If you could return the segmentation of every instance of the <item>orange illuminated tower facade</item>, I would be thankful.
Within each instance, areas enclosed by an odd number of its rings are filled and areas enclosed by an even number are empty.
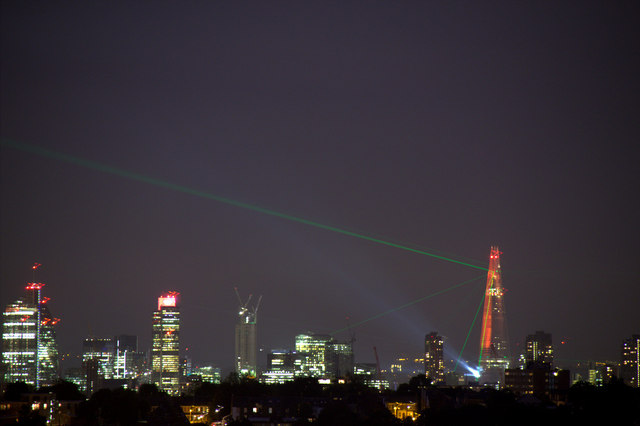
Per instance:
[[[482,323],[480,349],[479,364],[481,371],[480,383],[489,384],[501,387],[504,382],[504,370],[509,367],[510,355],[507,340],[507,333],[505,315],[504,292],[500,262],[501,253],[497,246],[491,246],[489,264],[482,317]]]
[[[153,318],[152,361],[152,376],[159,389],[173,395],[179,395],[180,376],[179,347],[180,314],[177,302],[178,292],[171,291],[161,295],[158,299],[158,309],[154,311]]]

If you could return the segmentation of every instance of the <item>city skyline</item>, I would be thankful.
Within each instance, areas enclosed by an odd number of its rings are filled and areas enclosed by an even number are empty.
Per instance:
[[[233,288],[263,297],[258,336],[260,358],[271,348],[291,347],[292,337],[309,330],[347,342],[353,333],[356,360],[374,363],[373,346],[386,365],[398,354],[422,354],[425,333],[435,330],[444,338],[445,359],[478,359],[479,321],[468,334],[486,287],[487,248],[499,245],[511,350],[521,352],[524,337],[539,329],[553,334],[555,364],[578,359],[618,360],[620,342],[637,333],[640,265],[640,213],[638,160],[639,6],[635,3],[586,2],[555,4],[495,2],[484,4],[406,2],[364,5],[350,1],[328,7],[315,4],[176,4],[160,1],[153,7],[103,4],[61,5],[6,1],[0,5],[0,232],[0,302],[4,307],[18,298],[34,261],[43,264],[37,280],[46,283],[52,311],[62,319],[57,326],[60,353],[79,353],[87,336],[137,335],[142,349],[151,347],[151,317],[156,296],[172,289],[181,293],[181,339],[193,359],[233,369],[237,304]]]
[[[463,356],[464,350],[453,356],[452,348],[447,348],[448,357],[444,356],[444,339],[435,332],[426,334],[423,354],[393,353],[385,374],[393,374],[394,365],[400,358],[420,356],[426,373],[444,368],[444,360],[450,361],[455,368],[447,370],[471,377],[476,376],[481,384],[503,386],[505,368],[528,368],[533,363],[537,366],[546,365],[547,370],[552,367],[554,350],[551,334],[541,331],[528,335],[516,353],[499,351],[489,342],[494,341],[504,350],[505,338],[501,329],[505,328],[503,291],[498,247],[491,246],[485,294],[481,303],[483,317],[479,342],[480,350],[477,364],[469,360],[468,353]],[[240,305],[235,329],[235,355],[233,365],[228,371],[254,378],[262,378],[262,374],[269,370],[270,356],[274,353],[303,355],[308,351],[300,346],[300,341],[319,339],[323,346],[332,341],[332,347],[337,355],[343,348],[348,348],[351,366],[356,361],[353,357],[353,343],[356,339],[349,325],[350,341],[342,343],[338,342],[329,334],[320,334],[308,332],[297,335],[284,350],[275,347],[263,348],[266,359],[257,360],[257,313],[262,297],[251,307],[251,294],[244,303],[236,287],[235,292]],[[153,314],[153,333],[152,344],[146,353],[149,357],[151,381],[171,393],[176,393],[183,359],[193,362],[187,343],[179,341],[180,313],[177,301],[180,293],[173,291],[166,291],[157,298],[157,308]],[[113,370],[103,371],[104,366],[93,366],[103,379],[126,379],[127,375],[126,365],[134,366],[145,357],[145,352],[137,352],[137,336],[121,335],[113,338],[91,336],[84,339],[81,358],[76,354],[67,354],[68,363],[54,368],[63,377],[68,369],[77,370],[77,360],[81,360],[83,372],[87,359],[99,358]],[[604,365],[619,365],[621,374],[632,374],[624,371],[623,365],[630,358],[627,352],[632,353],[631,359],[637,358],[635,349],[629,350],[631,339],[623,340],[623,354],[621,358],[578,360],[565,361],[561,368],[569,370],[583,361]],[[31,282],[26,285],[27,296],[7,305],[4,316],[20,314],[24,300],[41,300],[40,289],[46,284]],[[46,334],[52,334],[53,340],[48,345],[55,354],[57,366],[58,348],[52,326],[60,322],[60,318],[53,318],[45,306],[51,298],[45,297],[34,306],[43,306],[46,318],[42,323]],[[338,371],[347,371],[336,366],[337,359],[325,360],[323,351],[320,363],[330,365]],[[9,361],[9,377],[13,377],[12,368],[17,367],[17,374],[24,374],[25,369]],[[194,366],[212,367],[200,358]],[[3,325],[15,326],[11,319],[3,318]],[[10,332],[8,341],[3,340],[3,344],[11,344],[14,332]],[[492,312],[498,314],[498,326],[493,323]],[[490,357],[483,356],[483,350],[488,349],[492,353]],[[164,358],[170,360],[168,369],[163,367]],[[33,316],[33,309],[27,305],[27,314]],[[42,265],[36,262],[31,269],[39,269]],[[163,384],[163,376],[167,376],[168,383]],[[475,320],[471,324],[470,334],[475,324]],[[95,344],[98,348],[93,356]],[[439,381],[445,376],[438,376]]]

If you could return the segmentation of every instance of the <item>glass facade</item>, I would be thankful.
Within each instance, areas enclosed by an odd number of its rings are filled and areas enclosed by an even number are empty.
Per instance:
[[[31,283],[26,287],[27,293],[26,297],[8,305],[3,313],[2,340],[2,356],[3,362],[7,367],[4,378],[8,382],[23,382],[39,387],[43,385],[53,385],[59,377],[58,366],[58,352],[54,327],[60,320],[53,317],[46,305],[48,298],[41,298],[41,290],[44,284],[36,283]]]
[[[353,352],[351,343],[336,342],[330,335],[307,333],[296,336],[295,347],[297,354],[295,361],[295,376],[308,376],[322,378],[327,378],[344,377],[353,373],[354,363]]]
[[[479,363],[481,372],[480,383],[491,385],[500,388],[504,382],[504,370],[510,366],[510,354],[507,339],[506,319],[500,260],[501,251],[495,245],[490,252],[490,259],[485,293],[484,306],[482,314],[482,324]]]
[[[443,347],[443,338],[436,332],[431,332],[425,336],[425,375],[434,383],[440,384],[445,383],[445,381]]]
[[[173,395],[179,394],[180,371],[179,346],[180,312],[176,301],[178,293],[174,292],[170,292],[158,298],[158,310],[154,311],[153,315],[152,358],[152,370],[153,382],[156,383],[159,389]]]

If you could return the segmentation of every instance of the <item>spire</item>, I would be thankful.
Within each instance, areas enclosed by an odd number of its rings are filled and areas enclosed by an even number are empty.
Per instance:
[[[507,337],[504,302],[504,289],[502,285],[502,277],[500,261],[501,252],[497,246],[491,246],[489,261],[489,267],[485,292],[484,306],[482,314],[482,323],[480,347],[479,364],[482,371],[481,382],[488,384],[490,383],[499,386],[503,383],[504,369],[508,367],[510,358]]]

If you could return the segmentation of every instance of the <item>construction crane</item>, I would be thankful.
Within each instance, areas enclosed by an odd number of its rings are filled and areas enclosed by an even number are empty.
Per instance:
[[[239,317],[243,318],[243,322],[254,322],[261,302],[262,296],[259,297],[257,302],[251,311],[249,305],[252,298],[252,294],[249,295],[245,303],[243,303],[241,298],[237,287],[233,287],[237,296],[240,307],[240,309],[238,313]]]
[[[377,379],[380,380],[382,379],[380,365],[379,359],[377,351],[377,349],[374,345],[373,349],[376,361],[376,365]]]

